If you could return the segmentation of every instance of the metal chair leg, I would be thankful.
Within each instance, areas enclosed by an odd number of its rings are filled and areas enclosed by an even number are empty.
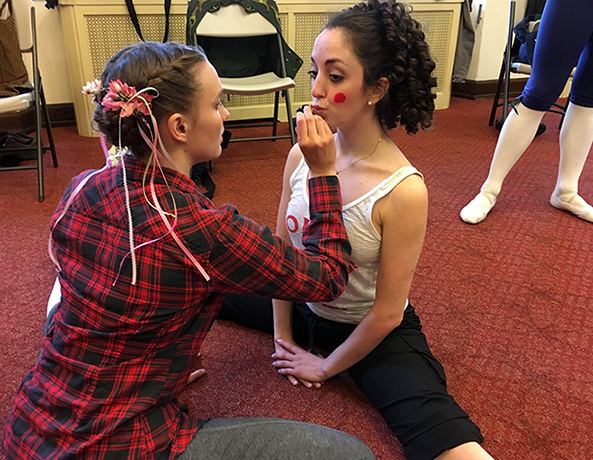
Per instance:
[[[495,93],[491,111],[489,122],[489,126],[493,126],[495,119],[497,110],[500,105],[499,101],[504,79],[505,71],[505,67],[506,59],[503,59],[503,63],[502,63],[496,90]]]
[[[554,104],[558,106],[562,113],[562,114],[558,127],[558,129],[561,129],[565,118],[567,109],[569,104],[569,101],[567,101],[565,105],[556,104]]]
[[[295,144],[295,132],[293,120],[293,116],[291,108],[290,100],[289,95],[289,90],[284,90],[285,101],[286,103],[287,114],[289,126],[291,143],[291,146]]]
[[[47,134],[48,138],[49,148],[52,156],[53,166],[58,168],[58,163],[54,141],[51,128],[51,123],[44,93],[43,88],[41,85],[40,90],[41,106],[43,111],[43,115]]]
[[[510,5],[510,10],[508,34],[507,44],[505,54],[505,80],[503,90],[503,110],[502,117],[503,125],[508,115],[509,97],[510,74],[511,66],[511,45],[513,30],[514,23],[516,2],[511,0]]]
[[[36,137],[35,141],[36,145],[37,157],[38,184],[39,202],[44,202],[44,189],[43,166],[43,151],[44,153],[42,135],[40,107],[40,100],[35,100],[36,108],[36,117],[37,121],[36,132]]]
[[[272,136],[276,136],[277,134],[278,115],[279,99],[279,92],[275,92],[275,102],[274,106],[273,125],[273,131]],[[275,142],[276,138],[272,140]]]
[[[510,74],[511,66],[511,51],[516,1],[510,1],[510,10],[508,32],[507,41],[500,72],[489,121],[489,126],[493,125],[495,121],[497,109],[501,104],[503,106],[502,117],[501,117],[503,124],[508,114]],[[499,103],[501,89],[503,93],[503,100],[502,104]]]

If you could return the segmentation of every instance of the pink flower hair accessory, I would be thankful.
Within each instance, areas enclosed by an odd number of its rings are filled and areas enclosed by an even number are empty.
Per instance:
[[[109,88],[106,95],[102,98],[101,104],[104,112],[111,110],[117,111],[121,109],[120,117],[126,117],[140,113],[149,117],[152,108],[151,103],[154,96],[146,92],[154,88],[146,88],[137,92],[135,87],[122,83],[119,79],[114,81],[109,81]]]
[[[87,82],[87,84],[86,85],[82,87],[82,93],[88,95],[92,95],[92,102],[97,103],[98,103],[98,96],[101,90],[101,81],[97,79],[95,79],[95,80],[91,82]]]

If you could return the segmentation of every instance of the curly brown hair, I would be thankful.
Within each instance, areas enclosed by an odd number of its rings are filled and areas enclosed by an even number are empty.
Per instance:
[[[376,105],[376,112],[382,125],[387,129],[395,128],[399,124],[404,125],[408,133],[416,133],[420,127],[427,130],[432,124],[435,94],[430,90],[437,85],[436,80],[431,74],[435,67],[420,24],[410,16],[411,7],[392,0],[369,0],[355,5],[336,14],[329,20],[324,29],[340,29],[344,31],[353,48],[354,53],[364,69],[364,85],[369,88],[375,86],[381,77],[385,77],[389,80],[390,86],[386,94]]]
[[[101,77],[102,87],[97,97],[98,103],[93,119],[96,129],[101,131],[109,142],[115,145],[119,145],[119,135],[120,111],[111,110],[104,112],[101,103],[107,93],[109,81],[119,80],[139,90],[151,87],[157,90],[148,92],[157,96],[152,99],[152,111],[157,121],[173,113],[188,113],[201,89],[195,84],[195,69],[198,64],[206,61],[206,57],[201,48],[195,48],[172,42],[165,43],[143,42],[123,48],[109,60]],[[121,138],[122,146],[128,147],[135,156],[145,159],[150,155],[151,149],[143,139],[140,129],[150,138],[152,138],[150,118],[135,111],[133,115],[121,119]]]

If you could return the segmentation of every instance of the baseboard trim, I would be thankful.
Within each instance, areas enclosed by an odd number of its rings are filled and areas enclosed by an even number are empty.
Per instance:
[[[479,81],[467,80],[462,83],[452,83],[451,92],[452,96],[475,100],[488,99],[493,99],[497,88],[498,80],[483,80]],[[509,87],[509,96],[512,98],[519,96],[523,90],[528,78],[515,78],[511,79]]]
[[[29,133],[35,131],[35,108],[30,108],[20,112],[2,115],[0,115],[0,126],[2,126],[2,130],[13,131],[17,130]],[[50,121],[52,127],[72,126],[76,126],[76,120],[73,103],[62,103],[60,104],[48,104],[48,109]]]
[[[48,108],[49,116],[51,123],[51,127],[70,126],[76,126],[76,119],[74,107],[74,103],[61,103],[59,104],[48,104]]]

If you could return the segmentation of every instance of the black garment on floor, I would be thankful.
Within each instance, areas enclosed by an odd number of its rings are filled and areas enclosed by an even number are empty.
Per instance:
[[[207,162],[202,162],[195,165],[191,168],[190,175],[191,180],[195,182],[198,185],[202,185],[207,191],[203,193],[207,198],[212,199],[214,194],[215,188],[216,186],[211,177],[207,166]]]
[[[12,167],[19,166],[22,161],[37,159],[37,152],[34,150],[28,150],[21,152],[14,152],[16,151],[7,152],[2,150],[25,148],[28,149],[32,149],[36,138],[20,132],[0,131],[0,167]]]
[[[207,198],[212,199],[213,197],[216,185],[212,179],[207,165],[208,162],[202,162],[193,166],[190,172],[190,177],[198,186],[201,185],[207,190],[203,193]],[[221,149],[223,150],[227,148],[232,135],[231,131],[225,129],[222,136],[223,140],[221,144]]]

